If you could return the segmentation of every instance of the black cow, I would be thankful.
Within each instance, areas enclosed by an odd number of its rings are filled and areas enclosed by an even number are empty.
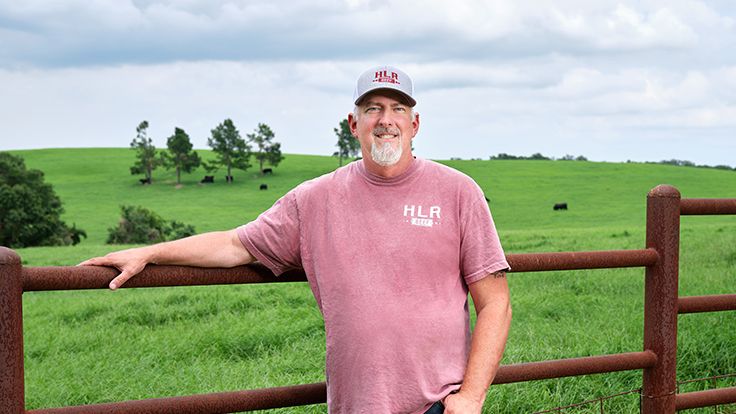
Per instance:
[[[144,179],[139,179],[139,180],[142,185],[151,184],[151,179],[149,178],[142,178]]]
[[[208,176],[206,175],[201,181],[201,183],[214,183],[214,176]]]
[[[267,184],[261,184],[260,186],[260,190],[267,190],[268,188]]]
[[[566,202],[564,203],[558,203],[554,204],[553,209],[554,210],[567,210],[568,208],[568,206]]]
[[[233,182],[234,178],[233,176],[229,175],[227,175],[226,178],[226,182]]]
[[[266,175],[272,174],[273,171],[272,168],[264,168],[262,171],[263,174]]]

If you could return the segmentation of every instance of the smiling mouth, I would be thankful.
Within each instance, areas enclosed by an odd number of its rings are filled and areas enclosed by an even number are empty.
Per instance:
[[[393,140],[398,138],[398,136],[397,135],[389,134],[374,134],[374,137],[381,140]]]

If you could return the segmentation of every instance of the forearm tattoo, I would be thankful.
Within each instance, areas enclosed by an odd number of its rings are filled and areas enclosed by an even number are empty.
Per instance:
[[[504,278],[506,275],[506,270],[500,270],[502,271],[498,271],[491,274],[494,278]]]

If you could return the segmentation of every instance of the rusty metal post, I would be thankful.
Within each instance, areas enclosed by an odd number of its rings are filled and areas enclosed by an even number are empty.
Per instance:
[[[678,285],[679,238],[680,214],[680,192],[672,186],[660,185],[651,190],[647,197],[646,247],[656,249],[659,256],[657,263],[645,269],[644,349],[653,351],[657,356],[657,362],[654,366],[643,370],[642,414],[674,414],[676,409],[676,363],[677,341]]]
[[[0,407],[2,413],[15,414],[21,414],[25,412],[24,389],[22,319],[22,273],[20,257],[13,250],[0,246]]]

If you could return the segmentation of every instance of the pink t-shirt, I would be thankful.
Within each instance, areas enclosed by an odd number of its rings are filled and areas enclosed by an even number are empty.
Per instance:
[[[460,387],[468,358],[470,339],[467,286],[491,273],[508,268],[489,210],[481,189],[466,175],[437,163],[416,158],[405,173],[392,179],[384,179],[368,172],[361,160],[303,184],[288,193],[254,221],[238,228],[239,237],[251,254],[277,274],[293,268],[303,268],[325,321],[328,406],[331,413],[421,413],[433,403]]]

